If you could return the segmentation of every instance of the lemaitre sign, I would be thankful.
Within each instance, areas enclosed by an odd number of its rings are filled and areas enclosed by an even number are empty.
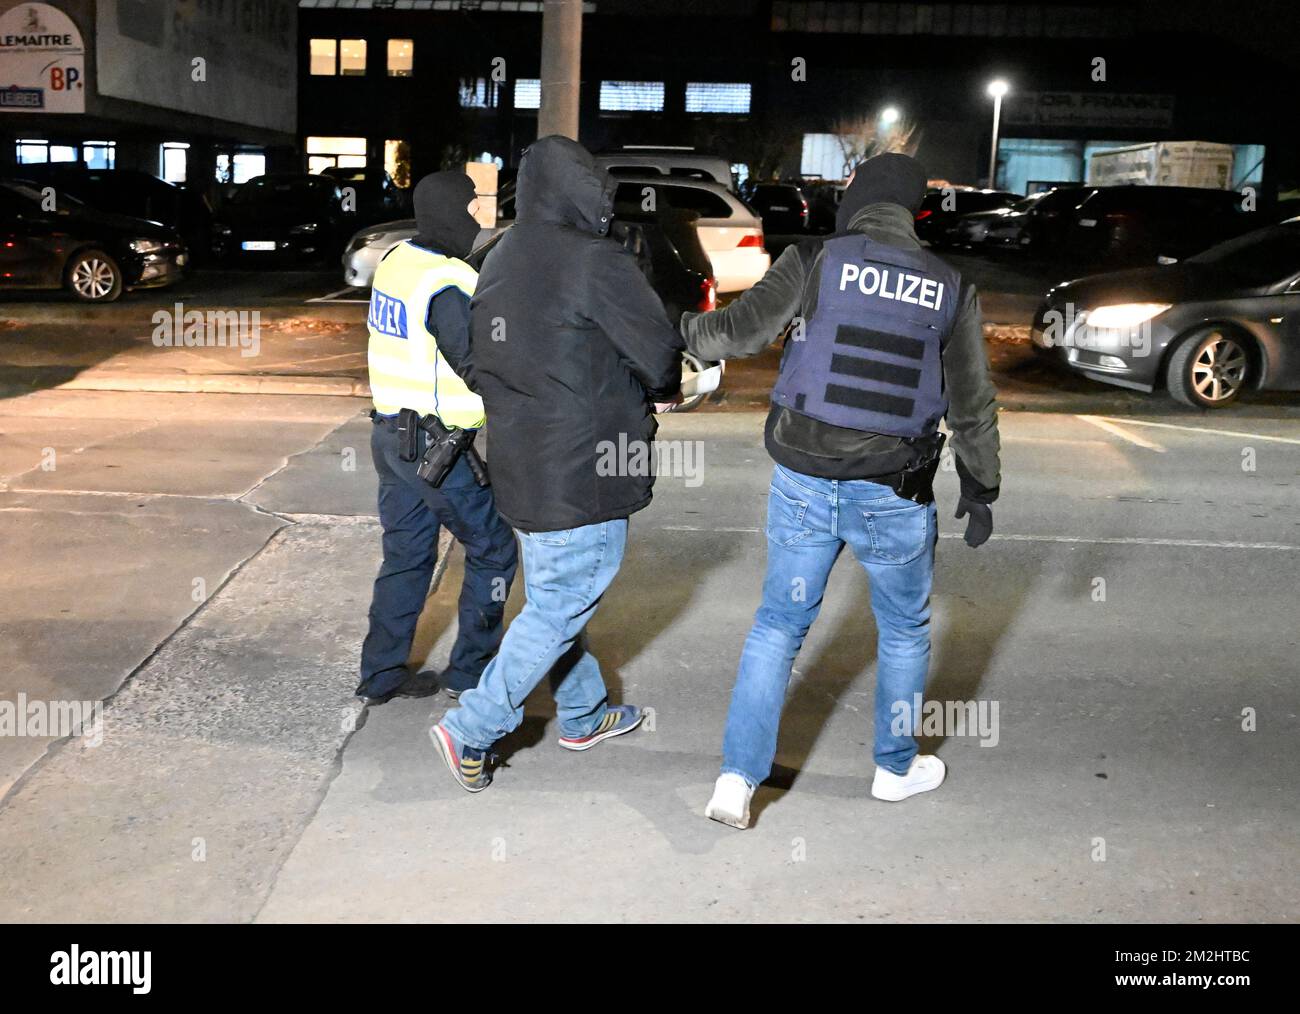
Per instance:
[[[66,14],[50,5],[42,3],[23,3],[0,15],[0,113],[62,113],[80,114],[85,112],[85,68],[83,39],[76,26]]]

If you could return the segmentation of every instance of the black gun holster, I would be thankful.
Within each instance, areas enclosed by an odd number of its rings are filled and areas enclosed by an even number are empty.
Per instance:
[[[446,427],[434,413],[418,420],[418,428],[428,435],[428,446],[417,467],[417,475],[435,488],[440,487],[461,457],[465,457],[479,487],[491,485],[485,464],[473,445],[478,431],[453,427]]]
[[[873,480],[893,488],[897,496],[922,504],[933,502],[933,481],[941,460],[941,453],[946,440],[946,434],[938,432],[926,439],[929,446],[922,451],[918,459],[902,471]]]

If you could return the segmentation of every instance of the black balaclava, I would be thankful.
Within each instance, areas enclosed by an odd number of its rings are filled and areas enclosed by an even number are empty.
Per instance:
[[[844,192],[836,215],[836,231],[842,232],[848,231],[850,221],[860,209],[870,204],[886,202],[900,205],[914,215],[919,208],[927,189],[927,177],[918,162],[911,157],[900,153],[884,153],[858,163],[852,181]]]
[[[463,259],[471,250],[480,228],[479,223],[467,212],[467,206],[475,197],[474,182],[461,170],[449,170],[428,175],[421,179],[414,189],[413,201],[417,230],[415,242],[449,256]]]

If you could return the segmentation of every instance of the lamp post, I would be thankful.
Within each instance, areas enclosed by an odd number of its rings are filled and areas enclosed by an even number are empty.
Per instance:
[[[995,180],[999,137],[1000,115],[1001,105],[1003,96],[1009,91],[1009,84],[1004,79],[995,79],[988,84],[987,92],[994,100],[994,105],[991,148],[989,162],[988,185],[991,190],[996,187]]]

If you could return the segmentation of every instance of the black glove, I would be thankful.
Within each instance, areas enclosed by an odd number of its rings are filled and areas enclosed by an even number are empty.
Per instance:
[[[959,500],[955,518],[960,519],[969,513],[969,518],[964,538],[967,545],[973,548],[979,547],[988,540],[992,532],[992,513],[990,505],[962,496]]]

